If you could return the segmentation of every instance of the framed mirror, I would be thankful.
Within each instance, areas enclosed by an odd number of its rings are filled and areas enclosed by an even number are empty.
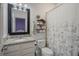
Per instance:
[[[19,35],[26,34],[30,34],[30,9],[24,8],[26,7],[22,7],[16,6],[16,9],[15,6],[16,5],[10,4],[8,4],[8,34],[11,35]]]

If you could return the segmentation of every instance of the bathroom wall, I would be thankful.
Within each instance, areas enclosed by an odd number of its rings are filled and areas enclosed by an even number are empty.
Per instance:
[[[47,27],[48,33],[47,32],[48,36],[48,42],[49,48],[51,48],[54,53],[54,55],[59,55],[57,56],[61,55],[64,56],[62,55],[67,56],[74,55],[78,55],[79,52],[78,48],[79,50],[79,19],[78,21],[79,17],[79,4],[64,4],[59,7],[53,10],[47,14],[48,18],[47,16],[47,25],[48,29]]]
[[[33,16],[31,18],[33,22],[33,23],[35,23],[35,21],[38,19],[36,18],[37,15],[40,15],[40,18],[45,19],[46,20],[46,12],[48,12],[50,9],[54,8],[56,4],[55,3],[54,4],[53,3],[29,3],[29,6],[31,6],[31,8],[33,12],[32,12]],[[38,40],[45,40],[45,35],[46,33],[37,33],[34,35],[35,39],[38,39]],[[34,25],[34,24],[33,25]],[[36,24],[35,24],[36,25]],[[34,30],[35,31],[35,30]]]
[[[32,5],[33,13],[35,16],[34,16],[36,20],[36,15],[40,15],[41,18],[45,19],[46,13],[47,12],[51,9],[55,7],[54,6],[57,4],[53,3],[30,3],[31,7]]]
[[[1,3],[0,5],[0,24],[1,22]],[[1,29],[0,30],[0,44],[1,42]],[[0,26],[1,27],[1,24]]]
[[[3,11],[3,13],[2,18],[3,16],[3,21],[2,28],[3,26],[2,31],[3,29],[2,33],[3,31],[3,36],[1,37],[5,38],[9,37],[14,38],[23,37],[29,37],[29,38],[32,37],[36,36],[34,34],[33,33],[33,29],[34,23],[33,23],[36,19],[36,15],[40,15],[42,19],[43,17],[45,20],[45,14],[47,11],[55,6],[55,4],[44,4],[36,3],[38,4],[32,3],[27,3],[28,7],[29,9],[30,7],[30,25],[31,23],[30,28],[31,34],[30,37],[29,36],[24,35],[26,36],[22,35],[10,36],[9,36],[7,32],[7,4],[3,3],[5,4],[2,4],[3,9],[2,7]],[[44,37],[44,35],[41,35],[40,37],[43,36]],[[41,39],[45,39],[46,38],[43,38]],[[37,36],[38,38],[39,36],[39,35]]]
[[[0,44],[1,44],[2,32],[2,5],[0,3]]]
[[[8,24],[7,11],[8,11],[7,8],[7,3],[3,3],[2,5],[3,9],[2,7],[3,11],[3,15],[2,13],[3,21],[3,25],[2,23],[3,29],[2,33],[3,31],[3,36],[2,37],[6,39],[7,38],[18,38],[18,40],[20,36],[20,38],[25,37],[30,37],[28,38],[32,37],[33,33],[33,16],[32,18],[33,14],[32,12],[33,12],[31,7],[28,3],[28,7],[30,10],[30,36],[28,35],[14,35],[12,36],[8,35]]]

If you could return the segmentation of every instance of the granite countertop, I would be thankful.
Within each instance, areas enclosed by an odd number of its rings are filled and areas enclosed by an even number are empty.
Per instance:
[[[31,37],[32,38],[28,38],[16,39],[18,40],[14,39],[9,39],[4,42],[3,45],[7,45],[14,44],[18,43],[27,42],[35,41],[35,39]]]

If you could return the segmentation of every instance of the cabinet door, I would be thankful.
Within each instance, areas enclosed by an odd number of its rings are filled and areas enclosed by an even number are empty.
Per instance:
[[[0,55],[1,56],[2,56],[1,52]]]
[[[27,53],[29,54],[25,54],[22,56],[35,56],[34,53]]]
[[[29,48],[24,50],[22,50],[22,55],[26,55],[32,53],[34,55],[35,50],[34,46],[33,48]]]
[[[27,54],[25,55],[30,54],[28,55],[32,54],[31,55],[33,54],[34,56],[35,49],[34,42],[27,42],[29,43],[24,43],[12,45],[11,45],[4,46],[8,48],[4,51],[4,55],[7,56],[21,56]]]
[[[30,57],[32,54],[33,56],[35,51],[35,47],[34,43],[36,42],[27,42],[29,43],[24,43],[20,45],[21,49],[22,54],[21,52],[22,55],[26,55],[31,53]]]
[[[7,53],[6,52],[5,56],[21,56],[21,52],[19,51],[13,51],[15,52]]]
[[[7,49],[5,52],[6,53],[12,53],[12,52],[20,50],[19,47],[19,45],[17,43],[16,45],[4,46],[8,48]]]
[[[34,43],[36,42],[27,42],[29,43],[24,43],[20,44],[21,49],[26,49],[34,47]]]

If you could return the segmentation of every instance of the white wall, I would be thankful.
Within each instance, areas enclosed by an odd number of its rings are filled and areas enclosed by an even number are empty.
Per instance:
[[[7,26],[8,28],[7,24],[8,25],[7,21],[8,23],[7,13],[8,9],[7,11],[7,4],[2,4],[2,8],[3,12],[2,16],[3,18],[3,38],[6,38],[7,36],[8,30]]]
[[[1,23],[0,25],[0,44],[1,42]],[[1,22],[1,4],[0,6],[0,24]]]
[[[59,7],[54,10],[52,10],[52,11],[48,13],[47,22],[48,30],[47,28],[48,32],[48,40],[49,48],[50,48],[54,51],[55,55],[67,55],[65,56],[70,55],[77,55],[78,53],[77,49],[78,50],[77,44],[79,43],[78,39],[79,40],[78,36],[79,34],[78,33],[79,31],[76,31],[79,29],[78,25],[79,23],[78,21],[76,25],[76,20],[78,20],[79,18],[79,14],[76,13],[79,13],[79,12],[77,12],[79,9],[79,7],[77,10],[77,6],[78,8],[79,6],[78,4],[63,4],[63,5]],[[78,18],[77,16],[78,14]],[[78,43],[75,43],[76,42]]]
[[[42,18],[46,20],[45,16],[46,18],[46,11],[47,13],[50,9],[54,8],[55,4],[49,3],[33,3],[31,4],[30,2],[30,5],[32,9],[33,13],[32,11],[33,16],[32,14],[32,20],[35,21],[37,20],[36,16],[39,15],[40,15],[40,18]],[[46,38],[46,33],[38,33],[34,35],[35,39],[37,40],[45,40]],[[44,41],[42,42],[45,43]],[[34,24],[33,23],[33,25],[34,25]]]
[[[2,32],[3,32],[2,29],[3,28],[2,25],[3,27],[2,23],[3,25],[2,20],[2,5],[0,3],[0,42],[1,44]]]
[[[40,4],[30,3],[26,4],[28,5],[28,8],[30,8],[30,25],[31,35],[32,38],[33,34],[33,25],[34,27],[33,21],[37,20],[36,19],[36,15],[40,15],[42,19],[43,17],[45,20],[45,13],[50,9],[54,7],[54,4],[42,4],[38,3]],[[7,25],[7,19],[8,21],[7,16],[7,4],[2,4],[3,6],[3,32],[2,30],[3,34],[3,38],[7,38],[8,34],[7,33],[7,28],[8,30]],[[14,36],[12,37],[16,37],[18,36]]]
[[[1,3],[0,5],[0,22],[1,20]],[[1,28],[0,30],[0,38],[1,36]],[[0,27],[1,27],[1,26],[0,25]]]
[[[7,4],[5,2],[3,5],[2,3],[3,9],[3,38],[9,37],[8,36],[8,24],[7,11],[8,11],[7,8]],[[33,12],[31,8],[32,7],[28,5],[28,8],[30,8],[30,26],[31,36],[33,33],[32,34],[33,28],[33,21],[32,23],[33,20],[31,16],[33,16],[32,13]],[[16,35],[15,37],[17,37]],[[19,36],[20,36],[20,35],[19,34]]]
[[[34,17],[33,15],[34,19],[36,19],[36,16],[39,15],[40,15],[41,18],[45,19],[46,13],[47,12],[51,9],[54,8],[55,4],[51,3],[34,3],[30,4],[32,7],[33,13]]]

